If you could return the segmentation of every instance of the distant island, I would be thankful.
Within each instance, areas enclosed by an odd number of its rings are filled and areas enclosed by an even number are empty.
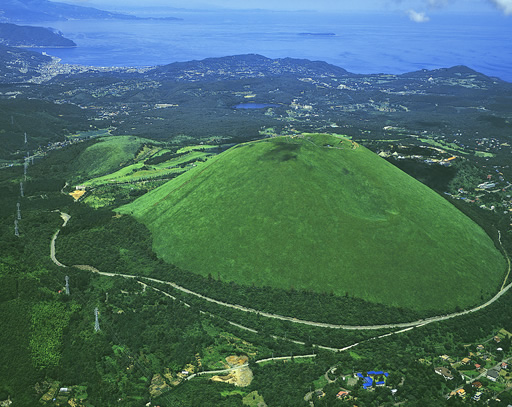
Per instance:
[[[306,32],[302,32],[304,33],[299,33],[299,35],[304,36],[334,36],[337,34],[333,33],[322,33]]]
[[[48,28],[28,26],[20,26],[15,24],[5,23],[0,23],[0,43],[8,46],[19,47],[77,47],[76,43],[69,39],[64,37],[61,33],[57,33]]]

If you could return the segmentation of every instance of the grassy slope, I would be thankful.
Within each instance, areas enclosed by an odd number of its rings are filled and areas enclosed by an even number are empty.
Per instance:
[[[285,288],[292,287],[342,295],[346,293],[371,301],[420,309],[444,309],[470,305],[496,290],[504,272],[505,262],[484,231],[437,194],[363,147],[353,149],[351,142],[327,136],[308,136],[313,142],[301,139],[281,138],[244,144],[231,149],[120,209],[123,213],[131,213],[147,225],[153,234],[155,251],[166,260],[195,272],[245,284],[270,285]],[[320,147],[325,144],[335,145],[340,148]]]
[[[91,164],[87,163],[85,165],[91,168],[96,168],[96,171],[102,173],[109,172],[105,175],[101,175],[81,183],[84,185],[90,187],[112,183],[133,182],[153,177],[160,177],[186,171],[178,165],[194,160],[201,160],[211,155],[202,151],[196,151],[188,149],[189,153],[157,164],[145,164],[144,160],[137,156],[139,161],[121,168],[116,171],[108,172],[118,168],[128,161],[134,158],[134,154],[139,146],[148,140],[126,136],[115,136],[119,141],[109,138],[108,142],[94,145],[86,150],[86,151],[79,161],[83,162],[87,159],[91,158]],[[162,149],[162,151],[156,153],[155,157],[170,150]],[[83,170],[84,166],[82,165],[79,171]],[[104,157],[103,162],[100,157]]]
[[[101,142],[95,144],[87,148],[80,156],[77,163],[77,173],[86,175],[91,178],[118,170],[124,164],[130,160],[133,159],[140,146],[149,141],[148,140],[132,136],[110,136],[101,139]]]

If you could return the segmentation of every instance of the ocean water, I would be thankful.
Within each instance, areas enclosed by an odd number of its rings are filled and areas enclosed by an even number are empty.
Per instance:
[[[433,69],[458,65],[466,65],[482,73],[512,82],[512,25],[510,19],[494,15],[470,16],[439,15],[427,23],[415,23],[400,15],[386,14],[376,15],[332,14],[309,12],[282,12],[255,11],[247,12],[172,12],[172,16],[181,17],[182,21],[147,20],[135,21],[79,21],[49,22],[43,25],[57,29],[79,45],[73,49],[37,49],[60,58],[65,63],[93,66],[150,66],[222,56],[255,53],[272,58],[291,57],[325,61],[356,73],[402,73],[424,69]]]

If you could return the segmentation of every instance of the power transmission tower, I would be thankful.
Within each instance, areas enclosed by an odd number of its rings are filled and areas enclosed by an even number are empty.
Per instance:
[[[18,224],[18,220],[16,220],[14,221],[15,229],[15,236],[18,237],[19,237],[19,231]]]
[[[20,208],[20,204],[18,201],[17,206],[17,219],[20,220],[21,220],[21,213]]]
[[[95,311],[95,326],[94,328],[95,332],[101,331],[100,330],[98,315],[98,309],[96,306]]]
[[[69,282],[69,276],[65,276],[66,284],[65,289],[66,295],[70,295]],[[98,326],[99,328],[99,325]]]
[[[25,158],[24,163],[24,179],[26,182],[26,177],[28,165],[29,165],[28,158]]]
[[[27,144],[27,134],[25,131],[24,136],[24,143]]]
[[[20,196],[23,197],[24,197],[23,183],[21,181],[20,183]]]

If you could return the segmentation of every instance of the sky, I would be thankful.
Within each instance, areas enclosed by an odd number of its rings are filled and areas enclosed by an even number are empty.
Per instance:
[[[288,11],[309,10],[339,12],[383,12],[402,13],[407,16],[413,21],[420,23],[429,22],[430,16],[439,13],[476,13],[491,12],[498,13],[512,17],[512,0],[364,0],[352,1],[330,0],[260,0],[256,1],[226,0],[146,0],[142,2],[138,0],[53,0],[67,3],[121,11],[125,8],[171,7],[193,9],[213,9],[217,8],[236,9],[264,9],[280,11]]]

